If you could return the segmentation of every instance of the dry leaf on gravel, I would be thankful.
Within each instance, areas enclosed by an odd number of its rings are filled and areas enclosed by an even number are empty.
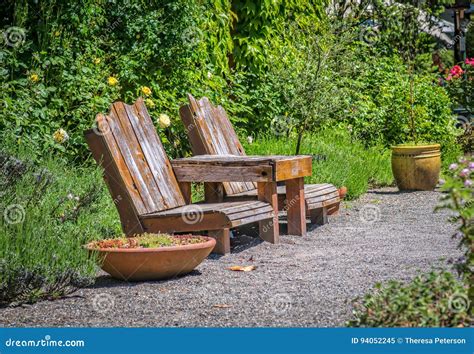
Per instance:
[[[232,307],[232,305],[224,304],[216,304],[212,307],[219,308],[228,308]]]
[[[241,271],[245,272],[252,271],[256,269],[256,266],[252,265],[250,266],[232,266],[228,268],[229,270],[236,271]]]

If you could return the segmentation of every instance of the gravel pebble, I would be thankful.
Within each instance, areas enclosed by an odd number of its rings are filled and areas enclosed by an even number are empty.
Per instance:
[[[395,279],[408,281],[420,272],[439,267],[448,268],[447,260],[460,254],[456,241],[450,237],[456,227],[447,222],[449,212],[432,212],[441,194],[434,192],[398,193],[393,187],[370,191],[357,201],[346,203],[338,216],[330,217],[330,223],[311,230],[306,237],[282,235],[280,245],[271,245],[251,236],[253,230],[234,236],[232,254],[223,257],[211,256],[189,275],[168,281],[132,283],[116,281],[101,272],[94,287],[82,289],[63,299],[0,309],[0,326],[128,326],[178,326],[183,327],[206,326],[315,326],[319,327],[342,326],[351,316],[351,300],[369,291],[375,283]],[[232,265],[256,265],[257,269],[250,272],[235,272],[225,269]]]

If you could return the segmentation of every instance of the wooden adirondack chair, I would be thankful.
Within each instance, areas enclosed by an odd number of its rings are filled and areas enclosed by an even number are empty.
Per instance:
[[[276,231],[269,222],[274,216],[273,208],[267,203],[260,201],[242,202],[202,203],[190,204],[190,182],[180,184],[176,178],[169,160],[165,152],[141,97],[132,106],[116,101],[112,106],[108,115],[100,114],[96,115],[97,127],[84,133],[94,159],[106,170],[104,177],[119,213],[123,230],[127,236],[147,232],[155,233],[162,232],[189,232],[207,230],[209,235],[215,237],[217,242],[214,252],[222,254],[230,252],[230,228],[257,221]],[[277,239],[279,234],[269,233]]]
[[[223,107],[213,105],[206,96],[197,101],[192,95],[188,95],[189,104],[180,107],[180,115],[189,137],[194,155],[245,155],[244,149]],[[332,184],[308,184],[304,186],[306,213],[310,216],[311,222],[319,225],[327,223],[329,215],[337,212],[340,203],[339,192]],[[223,187],[226,195],[225,200],[251,200],[257,198],[257,188],[254,182],[224,182]],[[279,210],[286,210],[286,195],[285,186],[278,186]]]

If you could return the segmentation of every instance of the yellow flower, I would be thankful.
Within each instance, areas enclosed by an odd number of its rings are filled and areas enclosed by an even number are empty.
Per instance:
[[[60,31],[55,31],[54,34],[57,38],[58,37],[60,36]]]
[[[159,126],[163,129],[169,127],[171,123],[170,120],[169,116],[165,114],[160,114],[158,121]]]
[[[93,63],[97,65],[98,64],[102,61],[101,60],[100,58],[95,58],[93,61]]]
[[[148,98],[145,101],[147,107],[152,108],[156,107],[155,106],[155,104],[153,100]]]
[[[69,139],[69,135],[67,133],[64,129],[61,128],[54,132],[53,137],[54,141],[61,144],[65,142]]]
[[[33,82],[38,82],[39,80],[39,76],[36,74],[31,74],[29,77],[29,79]]]
[[[144,86],[141,88],[141,92],[146,96],[152,95],[151,94],[152,92],[150,88],[146,86]]]
[[[110,86],[114,86],[118,84],[118,80],[114,77],[110,76],[111,77],[108,77],[107,81]]]

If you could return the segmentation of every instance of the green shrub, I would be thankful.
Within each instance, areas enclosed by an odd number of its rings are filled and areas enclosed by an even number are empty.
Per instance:
[[[354,305],[353,318],[345,324],[352,327],[470,327],[470,318],[467,312],[468,304],[467,288],[449,272],[432,272],[426,275],[417,276],[413,281],[407,284],[397,281],[391,281],[384,285],[377,284],[374,293],[366,295],[361,301],[357,300]]]
[[[349,96],[346,100],[347,113],[344,120],[352,126],[353,134],[368,144],[378,142],[388,146],[411,142],[409,122],[410,110],[410,76],[406,68],[398,57],[382,58],[370,58],[366,61],[362,60],[357,63],[352,74],[356,79],[348,78],[343,80],[348,88]],[[414,98],[413,107],[415,116],[416,132],[419,142],[433,142],[440,143],[444,152],[454,149],[459,151],[455,144],[457,132],[455,128],[455,120],[450,109],[451,102],[444,88],[437,84],[437,78],[430,74],[416,74],[414,78]]]
[[[441,189],[445,192],[437,209],[447,209],[455,213],[450,220],[459,227],[453,237],[459,240],[459,247],[464,250],[464,255],[458,259],[453,261],[458,272],[469,288],[469,300],[474,301],[474,201],[474,185],[473,181],[474,173],[474,156],[460,158],[458,163],[454,163],[450,165],[449,170],[446,174],[446,180]]]
[[[25,159],[18,159],[3,151],[0,154],[0,213],[0,304],[30,302],[43,298],[51,298],[58,297],[92,282],[96,273],[95,259],[91,258],[82,247],[88,241],[121,233],[115,208],[103,184],[100,171],[96,169],[79,167],[73,170],[61,163],[49,161],[40,166]]]
[[[393,184],[390,160],[390,151],[381,146],[374,146],[367,148],[360,141],[352,140],[347,129],[335,128],[337,129],[326,129],[318,133],[307,133],[302,141],[301,154],[314,155],[313,170],[313,175],[307,179],[306,183],[331,183],[339,187],[344,186],[348,187],[348,199],[355,198],[366,192],[370,186],[381,186]],[[276,154],[287,155],[293,155],[296,143],[296,137],[277,137],[269,135],[257,138],[252,144],[244,144],[248,155],[272,155]]]

